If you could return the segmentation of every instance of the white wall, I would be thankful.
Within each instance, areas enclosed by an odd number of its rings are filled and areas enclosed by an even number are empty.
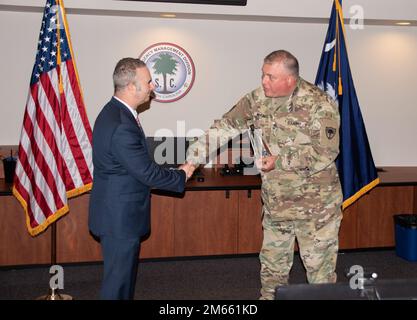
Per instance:
[[[328,24],[179,19],[170,19],[82,14],[67,14],[77,64],[89,118],[92,124],[101,108],[108,100],[112,93],[111,74],[115,64],[121,57],[139,55],[146,47],[157,42],[173,42],[186,49],[193,59],[196,67],[196,77],[194,85],[188,95],[176,102],[165,104],[153,102],[151,109],[142,114],[142,123],[148,136],[153,136],[159,128],[171,129],[175,135],[183,136],[182,132],[177,132],[177,120],[184,120],[186,131],[195,128],[206,129],[214,119],[221,117],[242,95],[260,84],[260,70],[263,57],[274,49],[286,48],[299,58],[302,76],[309,81],[314,81]],[[375,161],[378,166],[390,165],[417,166],[417,104],[417,58],[417,27],[365,26],[364,30],[347,30],[348,48],[352,72]],[[1,11],[1,4],[8,1],[0,0],[0,42],[2,46],[0,64],[0,96],[3,103],[0,107],[0,145],[18,143],[42,15],[41,12]],[[326,5],[317,15],[330,12],[330,5]],[[78,3],[81,8],[81,2],[67,0],[65,5]],[[45,1],[24,1],[36,3],[43,5]],[[106,5],[110,5],[109,1],[102,0]],[[375,15],[379,20],[384,15]]]
[[[229,6],[185,4],[161,2],[142,2],[110,0],[64,0],[65,7],[69,10],[76,10],[80,11],[91,10],[98,10],[102,13],[106,12],[115,12],[133,14],[164,12],[186,13],[189,14],[194,13],[198,14],[244,16],[253,15],[251,16],[324,18],[328,18],[333,0],[247,0],[247,6]],[[414,0],[342,0],[346,17],[349,14],[347,8],[356,5],[361,6],[364,10],[367,19],[403,19],[416,20],[417,12],[417,2]],[[0,0],[0,8],[7,10],[30,10],[38,8],[42,8],[45,4],[45,0]]]

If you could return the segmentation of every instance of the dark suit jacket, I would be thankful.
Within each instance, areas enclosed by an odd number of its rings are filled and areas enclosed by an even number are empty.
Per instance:
[[[132,114],[124,105],[113,97],[101,111],[95,122],[93,133],[93,157],[94,171],[93,186],[90,200],[89,215],[89,228],[96,236],[109,235],[121,238],[139,237],[149,232],[150,218],[150,187],[177,192],[183,192],[186,178],[184,170],[163,169],[149,157],[145,136]]]

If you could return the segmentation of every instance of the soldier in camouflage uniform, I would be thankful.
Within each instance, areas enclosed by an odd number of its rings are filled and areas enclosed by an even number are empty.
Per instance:
[[[272,154],[256,161],[262,176],[263,223],[264,237],[260,255],[261,269],[261,299],[273,299],[276,286],[287,284],[293,261],[295,239],[297,238],[300,255],[306,270],[308,283],[331,283],[336,281],[335,271],[338,248],[338,235],[342,214],[341,210],[342,194],[340,182],[334,161],[339,151],[339,127],[340,119],[337,105],[329,96],[317,87],[299,77],[298,60],[291,54],[283,49],[273,52],[266,57],[262,69],[262,86],[245,95],[233,108],[211,127],[210,134],[216,129],[219,136],[229,138],[252,125],[262,130],[263,137]],[[206,147],[204,138],[200,137],[198,141],[190,146],[187,156],[187,161],[196,164],[202,163]]]

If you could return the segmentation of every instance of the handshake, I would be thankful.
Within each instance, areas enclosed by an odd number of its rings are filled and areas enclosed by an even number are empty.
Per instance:
[[[197,166],[191,163],[185,162],[185,163],[179,166],[178,168],[179,170],[183,170],[186,174],[186,180],[188,180],[190,178],[197,167]]]

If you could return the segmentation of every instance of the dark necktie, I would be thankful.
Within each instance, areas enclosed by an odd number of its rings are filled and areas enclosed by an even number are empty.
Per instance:
[[[136,121],[140,130],[143,134],[144,136],[145,134],[142,127],[139,119],[139,115],[136,116]]]
[[[139,115],[136,116],[136,121],[140,129],[141,128],[142,128],[139,118]]]

